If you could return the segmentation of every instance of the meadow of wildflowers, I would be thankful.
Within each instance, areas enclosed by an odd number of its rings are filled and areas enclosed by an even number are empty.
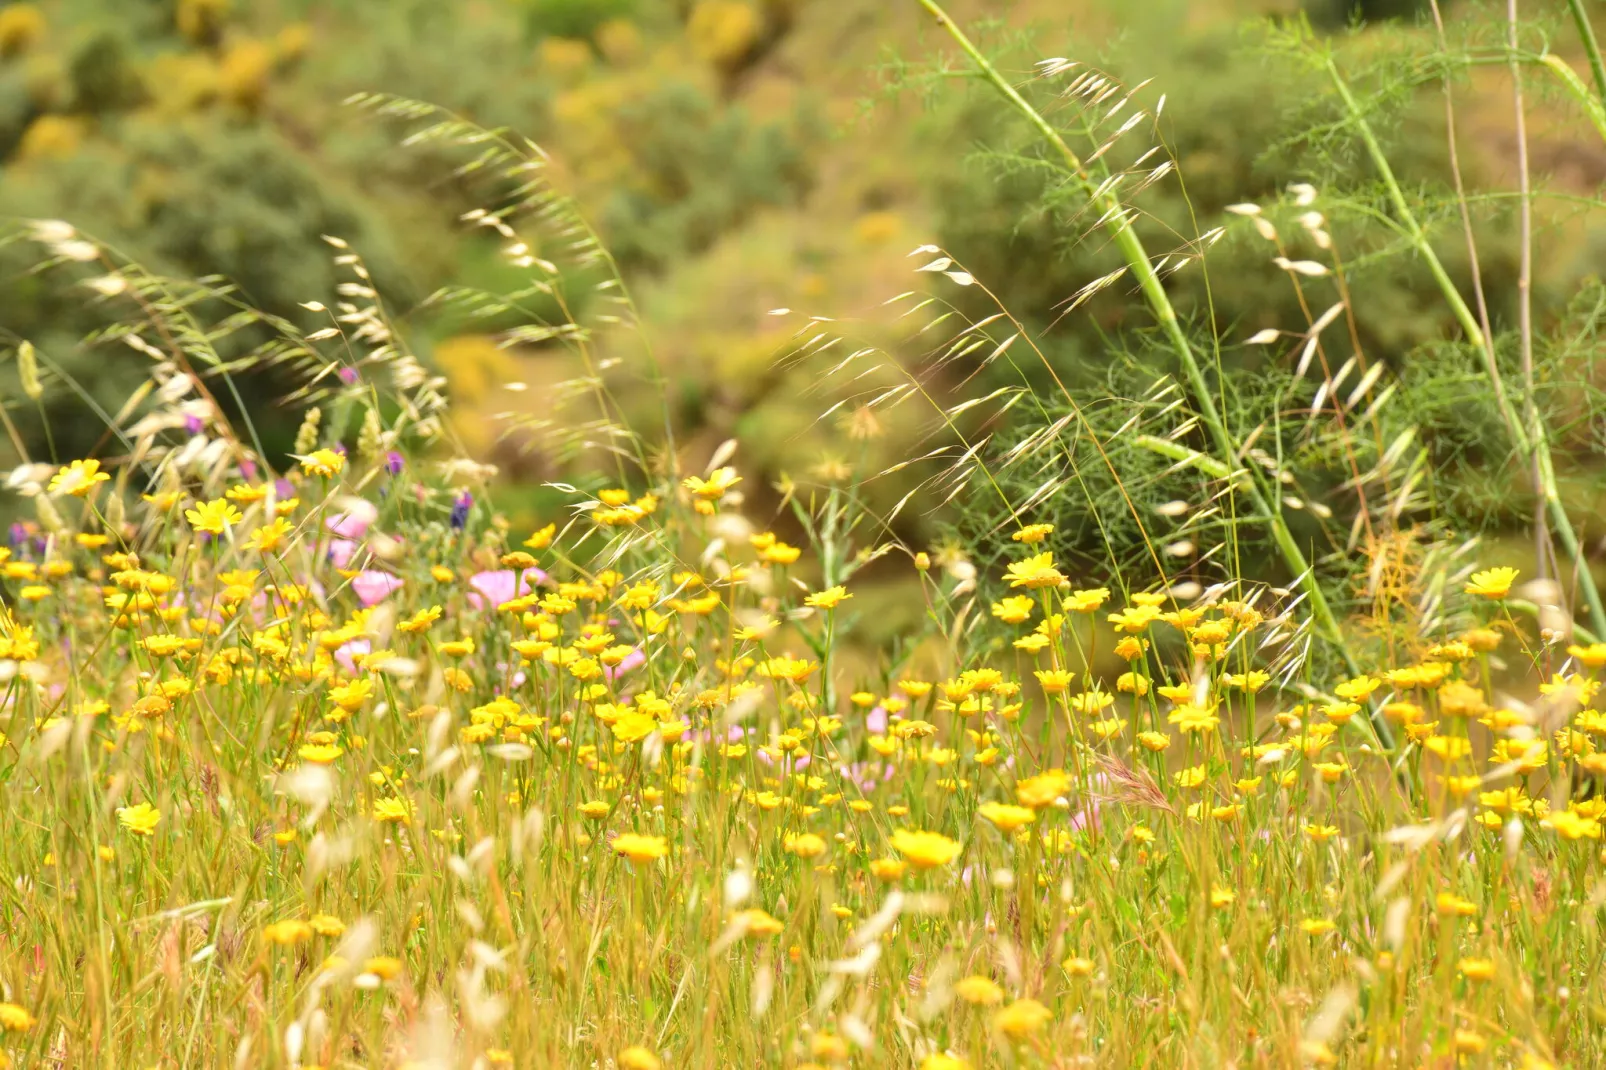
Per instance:
[[[1046,142],[1129,266],[1089,284],[1093,293],[1130,271],[1181,374],[1141,398],[1162,410],[1102,437],[1076,404],[1003,454],[1056,472],[979,545],[919,546],[858,493],[878,473],[838,461],[814,484],[780,481],[766,517],[741,445],[702,451],[624,426],[617,359],[597,337],[640,324],[607,252],[545,179],[545,154],[422,104],[372,96],[364,104],[416,127],[408,140],[467,149],[508,203],[464,216],[530,278],[519,295],[444,294],[494,320],[539,297],[542,311],[489,345],[567,346],[586,373],[549,394],[594,405],[565,430],[544,409],[524,421],[571,438],[573,471],[544,485],[539,520],[511,523],[487,467],[453,450],[443,382],[410,354],[357,253],[330,237],[342,283],[327,325],[306,335],[218,283],[164,280],[61,221],[31,224],[48,265],[128,316],[88,341],[150,365],[92,457],[31,462],[4,405],[0,415],[23,460],[4,483],[19,520],[0,552],[0,1064],[20,1067],[529,1068],[1405,1067],[1590,1068],[1606,1065],[1605,798],[1606,638],[1576,622],[1569,601],[1602,613],[1537,414],[1516,377],[1505,392],[1493,344],[1463,312],[1539,500],[1565,554],[1538,557],[1579,586],[1470,562],[1476,543],[1446,535],[1418,505],[1421,469],[1396,469],[1414,425],[1352,462],[1361,505],[1346,548],[1317,558],[1288,512],[1321,515],[1280,458],[1234,425],[1236,397],[1172,303],[1096,148],[1084,160],[930,0],[919,0]],[[1043,513],[1065,505],[1083,443],[1109,466],[1123,509],[1193,524],[1137,567],[1088,581]],[[903,498],[932,513],[992,479],[988,454],[954,405],[864,346],[834,366],[870,394],[847,411],[851,437],[870,437],[886,400],[930,400],[942,423],[935,458],[956,463]],[[289,458],[270,465],[232,372],[271,362],[297,385],[281,402],[305,415]],[[1341,426],[1350,409],[1374,419],[1393,388],[1380,361],[1337,400],[1356,353],[1307,405],[1277,399],[1278,420],[1340,423],[1342,448],[1373,446]],[[1138,502],[1108,449],[1124,438],[1198,481],[1199,501]],[[915,626],[867,655],[854,636],[889,575],[918,607]],[[1312,185],[1293,190],[1303,235],[1334,263],[1278,258],[1294,278],[1343,277]],[[1003,342],[939,301],[918,293],[936,323],[958,315],[946,356],[1039,348],[1023,327]],[[24,342],[15,350],[22,395],[35,405],[72,375]],[[1299,334],[1303,378],[1327,327],[1351,312],[1347,295]],[[917,269],[942,285],[978,286],[945,254]],[[798,331],[802,359],[834,350],[824,317]],[[1086,71],[1068,89],[1100,105],[1121,87]],[[669,389],[647,346],[634,366],[669,409]],[[1369,562],[1353,591],[1336,591],[1345,554]],[[1273,537],[1259,557],[1238,538],[1254,524]],[[1382,167],[1423,256],[1435,254]],[[1282,241],[1258,205],[1243,205],[1264,240]]]
[[[292,470],[276,476],[241,456],[205,480],[160,483],[126,513],[95,460],[38,472],[41,525],[19,525],[4,556],[4,884],[0,1024],[6,1057],[18,1066],[987,1066],[1597,1066],[1601,1057],[1599,913],[1604,715],[1592,708],[1606,643],[1546,646],[1507,608],[1515,570],[1485,569],[1466,580],[1456,631],[1424,636],[1350,679],[1311,679],[1283,653],[1304,624],[1284,593],[1245,581],[1196,594],[1073,588],[1056,567],[1044,524],[1017,529],[1005,596],[980,607],[1010,639],[982,657],[953,640],[966,586],[920,552],[886,547],[922,578],[934,642],[872,679],[832,674],[835,632],[854,607],[853,584],[805,585],[811,555],[729,512],[735,468],[639,488],[598,487],[536,531],[510,531],[482,499],[403,455],[307,441]],[[1535,704],[1496,697],[1494,667],[1531,672],[1541,683]],[[1097,643],[1111,644],[1126,671],[1095,679]]]

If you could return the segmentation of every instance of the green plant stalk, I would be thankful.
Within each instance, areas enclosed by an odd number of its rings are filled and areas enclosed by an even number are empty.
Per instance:
[[[1493,357],[1493,350],[1479,324],[1428,241],[1426,234],[1412,211],[1380,145],[1330,53],[1324,58],[1327,72],[1374,165],[1415,251],[1423,258],[1470,343],[1484,354],[1486,372],[1494,385],[1502,381]],[[1542,424],[1525,422],[1505,389],[1496,389],[1493,393],[1519,451],[1536,473],[1538,488],[1555,535],[1570,560],[1589,611],[1592,629],[1598,634],[1606,633],[1606,608],[1587,562],[1583,559],[1577,535],[1561,499],[1548,437]]]
[[[1606,140],[1606,105],[1595,95],[1566,61],[1556,54],[1547,54],[1539,58],[1540,65],[1551,71],[1585,111],[1598,133]]]
[[[1000,73],[935,0],[917,0],[951,36],[983,76],[1059,154],[1064,165],[1088,195],[1094,207],[1107,215],[1106,230],[1134,275],[1170,347],[1175,351],[1199,404],[1201,418],[1211,435],[1216,451],[1228,465],[1233,467],[1238,448],[1219,411],[1204,371],[1140,239],[1113,191],[1099,193],[1078,156],[1049,122]],[[1359,676],[1359,666],[1347,646],[1342,631],[1313,570],[1288,527],[1275,493],[1268,493],[1253,469],[1245,468],[1251,477],[1245,482],[1254,511],[1267,522],[1283,560],[1305,592],[1318,630],[1335,646],[1351,672]],[[1387,723],[1374,713],[1371,725],[1384,747],[1392,747],[1392,734]]]
[[[1589,62],[1595,84],[1596,92],[1602,99],[1606,101],[1606,67],[1589,17],[1584,8],[1584,0],[1568,0],[1568,4]]]

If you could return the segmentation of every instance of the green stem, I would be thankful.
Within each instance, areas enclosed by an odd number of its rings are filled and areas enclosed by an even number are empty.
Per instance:
[[[1570,9],[1590,65],[1597,93],[1602,99],[1606,99],[1606,69],[1590,18],[1584,9],[1583,0],[1568,0]]]
[[[1584,110],[1598,133],[1606,141],[1606,105],[1589,88],[1565,60],[1554,54],[1545,54],[1538,59],[1539,64],[1553,73],[1563,86]],[[1592,57],[1593,62],[1599,63],[1599,55]]]
[[[1327,72],[1383,184],[1407,238],[1428,267],[1469,342],[1483,353],[1486,367],[1503,418],[1520,453],[1536,473],[1537,485],[1555,534],[1571,562],[1589,610],[1592,629],[1599,634],[1606,634],[1606,608],[1587,562],[1582,556],[1577,535],[1561,499],[1547,433],[1541,421],[1525,422],[1508,393],[1501,386],[1502,378],[1493,357],[1492,345],[1431,246],[1424,230],[1412,211],[1383,150],[1330,53],[1325,58]]]
[[[1219,411],[1207,378],[1126,209],[1112,191],[1098,189],[1080,159],[1051,124],[1003,77],[935,0],[918,0],[919,4],[939,22],[984,77],[1059,155],[1063,164],[1105,219],[1110,238],[1133,274],[1170,348],[1174,351],[1186,375],[1217,453],[1230,469],[1235,468],[1238,448]],[[1244,468],[1248,493],[1255,511],[1269,524],[1273,539],[1298,584],[1304,589],[1316,627],[1336,648],[1353,674],[1359,674],[1358,664],[1348,649],[1340,627],[1315,574],[1288,527],[1275,494],[1267,492],[1253,468]],[[1384,747],[1392,747],[1391,730],[1381,718],[1373,717],[1373,728]]]

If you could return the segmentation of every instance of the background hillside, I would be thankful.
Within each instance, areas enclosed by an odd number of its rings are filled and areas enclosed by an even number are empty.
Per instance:
[[[924,427],[821,421],[815,369],[778,362],[795,324],[767,314],[781,307],[866,319],[864,336],[919,361],[921,352],[877,308],[911,286],[911,248],[938,242],[1034,329],[1067,379],[1094,388],[1149,365],[1129,336],[1130,295],[1111,291],[1062,321],[1059,304],[1113,263],[1025,152],[1031,136],[986,94],[965,92],[937,66],[944,48],[915,4],[837,0],[416,0],[238,3],[227,0],[42,0],[0,6],[0,202],[11,217],[68,219],[165,275],[230,279],[250,305],[313,329],[304,301],[335,302],[341,275],[323,235],[341,235],[362,256],[413,347],[448,379],[457,434],[516,483],[508,507],[534,515],[548,463],[542,438],[485,417],[515,411],[533,425],[554,418],[555,393],[581,369],[563,349],[497,345],[494,320],[472,321],[427,298],[449,284],[507,293],[522,283],[488,230],[461,222],[487,195],[453,155],[396,145],[404,130],[342,103],[350,94],[375,90],[426,101],[540,144],[558,186],[577,197],[635,289],[668,397],[624,389],[624,408],[669,413],[691,464],[735,436],[757,500],[771,481],[858,455],[889,463],[925,446]],[[1275,196],[1292,181],[1369,182],[1354,157],[1301,136],[1323,114],[1320,87],[1264,47],[1278,21],[1305,15],[1359,62],[1426,33],[1414,3],[1147,2],[955,3],[1006,69],[1024,76],[1043,55],[1071,53],[1133,83],[1154,77],[1168,94],[1168,134],[1186,187],[1157,187],[1148,210],[1161,227],[1206,228],[1232,203]],[[16,241],[0,251],[0,329],[7,344],[29,339],[112,410],[144,373],[81,341],[115,319],[94,297],[38,271],[36,247]],[[1426,273],[1388,252],[1386,238],[1351,222],[1359,342],[1396,367],[1453,328]],[[1231,334],[1287,323],[1300,311],[1260,243],[1237,231],[1212,253],[1211,289],[1196,272],[1171,277],[1177,307]],[[1540,311],[1552,321],[1606,254],[1590,216],[1560,201],[1541,232]],[[1510,184],[1509,117],[1500,71],[1474,71],[1461,109],[1467,178],[1478,188]],[[1412,181],[1444,183],[1442,120],[1435,93],[1401,99],[1386,128],[1398,168]],[[1535,167],[1557,190],[1592,191],[1606,172],[1606,155],[1558,110],[1555,125],[1532,130]],[[1466,508],[1497,529],[1502,511],[1523,514],[1461,427],[1445,449],[1464,462]],[[44,399],[60,457],[86,455],[104,443],[78,389],[54,384]],[[1510,222],[1498,209],[1479,221],[1495,320],[1510,320],[1515,263]],[[242,382],[270,453],[288,451],[301,411],[268,402],[286,394],[272,372],[255,369]],[[24,406],[14,414],[28,448],[44,450],[41,415]],[[973,391],[986,370],[960,365],[943,374]],[[1481,6],[1450,4],[1450,17],[1487,28]],[[871,490],[889,504],[907,489],[892,478]],[[633,340],[611,355],[638,361]],[[219,348],[251,344],[246,330]],[[985,316],[989,298],[961,310]],[[1346,19],[1378,27],[1348,33]]]

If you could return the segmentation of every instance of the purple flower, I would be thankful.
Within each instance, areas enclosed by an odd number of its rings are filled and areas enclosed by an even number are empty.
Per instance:
[[[455,529],[460,530],[464,528],[474,501],[472,494],[464,490],[455,500],[450,517],[451,526]]]
[[[19,547],[28,541],[30,534],[26,526],[20,522],[14,522],[9,529],[9,540],[14,547]]]
[[[275,481],[275,495],[278,500],[282,501],[296,496],[296,489],[287,479],[280,478]]]
[[[191,414],[184,417],[184,425],[188,433],[192,435],[197,435],[201,433],[205,426],[203,421],[197,416]]]
[[[365,607],[370,607],[382,601],[395,591],[404,585],[402,580],[388,573],[375,570],[364,570],[351,580],[352,589]]]
[[[257,478],[258,470],[254,461],[246,457],[240,463],[240,469],[243,478],[248,481],[252,481]]]
[[[357,381],[358,377],[358,373],[356,369],[348,366],[343,366],[337,370],[337,374],[341,381],[346,385],[351,385]]]
[[[884,706],[878,704],[869,711],[866,720],[866,730],[874,734],[883,734],[887,731],[889,715]]]
[[[404,465],[404,459],[401,453],[395,450],[387,452],[386,463],[386,469],[392,476],[399,475],[403,469]]]

